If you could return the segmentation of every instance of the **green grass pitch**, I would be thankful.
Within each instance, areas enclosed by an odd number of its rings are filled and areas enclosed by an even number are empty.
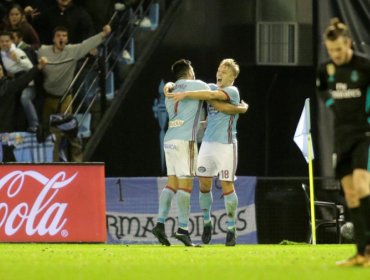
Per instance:
[[[0,247],[0,279],[30,279],[86,279],[90,280],[115,279],[202,279],[206,280],[221,279],[297,279],[301,280],[310,279],[347,279],[370,279],[370,268],[355,267],[345,268],[339,268],[335,266],[335,261],[351,256],[354,252],[354,245],[238,245],[234,247],[226,247],[222,245],[209,245],[198,248],[190,248],[178,245],[169,247],[165,247],[158,245],[117,245],[95,244],[16,244],[2,243]]]

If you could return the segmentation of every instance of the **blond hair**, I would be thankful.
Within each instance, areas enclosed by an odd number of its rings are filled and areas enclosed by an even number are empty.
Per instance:
[[[330,24],[326,29],[324,33],[324,38],[325,40],[334,41],[338,39],[339,37],[350,38],[349,34],[349,30],[348,27],[337,18],[335,17],[330,20]]]
[[[234,59],[228,58],[227,59],[223,59],[220,64],[220,66],[226,66],[230,68],[233,72],[235,79],[237,78],[240,72],[240,70],[239,66]]]

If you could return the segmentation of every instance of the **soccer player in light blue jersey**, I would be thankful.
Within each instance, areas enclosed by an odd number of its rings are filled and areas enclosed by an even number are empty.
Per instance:
[[[236,126],[238,118],[238,113],[230,111],[227,113],[220,111],[220,105],[225,101],[235,105],[239,104],[240,100],[239,91],[233,84],[240,72],[238,64],[232,59],[223,59],[220,64],[216,75],[217,81],[216,85],[211,85],[213,90],[193,91],[182,92],[175,94],[168,94],[168,97],[176,101],[193,99],[208,100],[208,122],[199,153],[197,168],[197,172],[200,182],[200,191],[199,198],[200,206],[203,212],[204,220],[204,228],[202,236],[202,240],[206,245],[210,242],[213,227],[211,217],[211,206],[213,201],[212,192],[211,193],[213,177],[218,176],[221,183],[228,220],[227,225],[226,246],[235,246],[236,242],[236,212],[238,205],[238,198],[234,187],[235,173],[237,165],[237,149]]]
[[[188,225],[190,213],[190,195],[192,191],[193,183],[197,162],[197,157],[198,153],[196,139],[200,121],[200,115],[202,107],[202,101],[189,99],[179,102],[172,99],[166,99],[166,108],[169,115],[169,122],[168,129],[166,133],[164,147],[167,167],[168,183],[161,193],[159,201],[159,209],[157,223],[152,232],[158,239],[161,244],[169,246],[170,243],[165,233],[164,223],[168,215],[173,197],[176,193],[177,208],[178,212],[179,227],[174,236],[187,246],[194,246],[191,240],[188,229]],[[211,87],[199,80],[195,80],[195,76],[194,71],[189,61],[183,59],[173,63],[172,70],[175,75],[177,80],[173,88],[173,94],[183,91],[205,90],[209,91]],[[226,104],[221,109],[230,110],[237,106]],[[236,109],[240,111],[244,109]]]
[[[196,163],[198,153],[196,139],[199,126],[202,106],[202,101],[198,100],[189,100],[182,102],[166,99],[166,107],[169,117],[168,129],[165,135],[164,142],[164,148],[167,168],[168,182],[166,186],[161,193],[159,203],[159,211],[157,225],[153,228],[152,232],[163,245],[171,245],[165,234],[164,227],[165,220],[170,209],[172,198],[176,193],[179,227],[174,236],[187,246],[193,246],[188,229],[188,225],[190,213],[190,197],[193,185],[193,179],[195,175]],[[177,80],[174,86],[174,92],[189,90],[210,90],[209,86],[205,83],[199,80],[195,80],[195,76],[193,68],[188,60],[182,59],[175,62],[172,66],[172,70]]]

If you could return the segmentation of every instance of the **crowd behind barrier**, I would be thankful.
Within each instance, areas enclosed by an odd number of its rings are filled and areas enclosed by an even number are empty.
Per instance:
[[[91,123],[96,123],[107,108],[107,103],[114,99],[114,94],[122,79],[118,78],[116,68],[123,64],[131,64],[135,62],[135,33],[137,29],[156,30],[159,19],[159,4],[153,0],[126,0],[104,1],[103,6],[95,1],[62,0],[50,1],[46,9],[44,1],[1,1],[0,6],[0,43],[1,55],[0,64],[4,72],[4,79],[11,80],[26,72],[38,63],[37,58],[45,55],[49,62],[40,75],[35,76],[34,80],[17,93],[15,108],[11,108],[7,114],[15,116],[14,109],[21,114],[14,123],[6,129],[0,129],[3,139],[16,137],[26,139],[22,143],[33,143],[20,148],[31,154],[37,151],[46,157],[42,159],[34,156],[22,158],[28,162],[50,162],[50,153],[52,153],[52,161],[81,161],[84,145],[95,130]],[[18,160],[19,146],[10,144],[3,140],[4,149],[11,152],[1,153],[1,161],[6,162]],[[53,115],[60,115],[61,120],[67,122],[72,118],[74,122],[73,132],[65,131],[49,122]],[[68,33],[64,37],[54,31],[59,29]],[[64,76],[59,83],[55,82],[57,76]],[[108,24],[112,28],[110,33],[105,28]],[[104,34],[102,37],[93,34]],[[71,125],[72,121],[63,126]],[[103,29],[103,33],[96,33]],[[70,77],[69,72],[74,74]]]

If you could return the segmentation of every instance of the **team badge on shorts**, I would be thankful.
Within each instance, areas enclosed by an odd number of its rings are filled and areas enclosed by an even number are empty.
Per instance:
[[[206,169],[204,166],[200,166],[199,168],[198,166],[198,172],[203,173],[207,170]]]

